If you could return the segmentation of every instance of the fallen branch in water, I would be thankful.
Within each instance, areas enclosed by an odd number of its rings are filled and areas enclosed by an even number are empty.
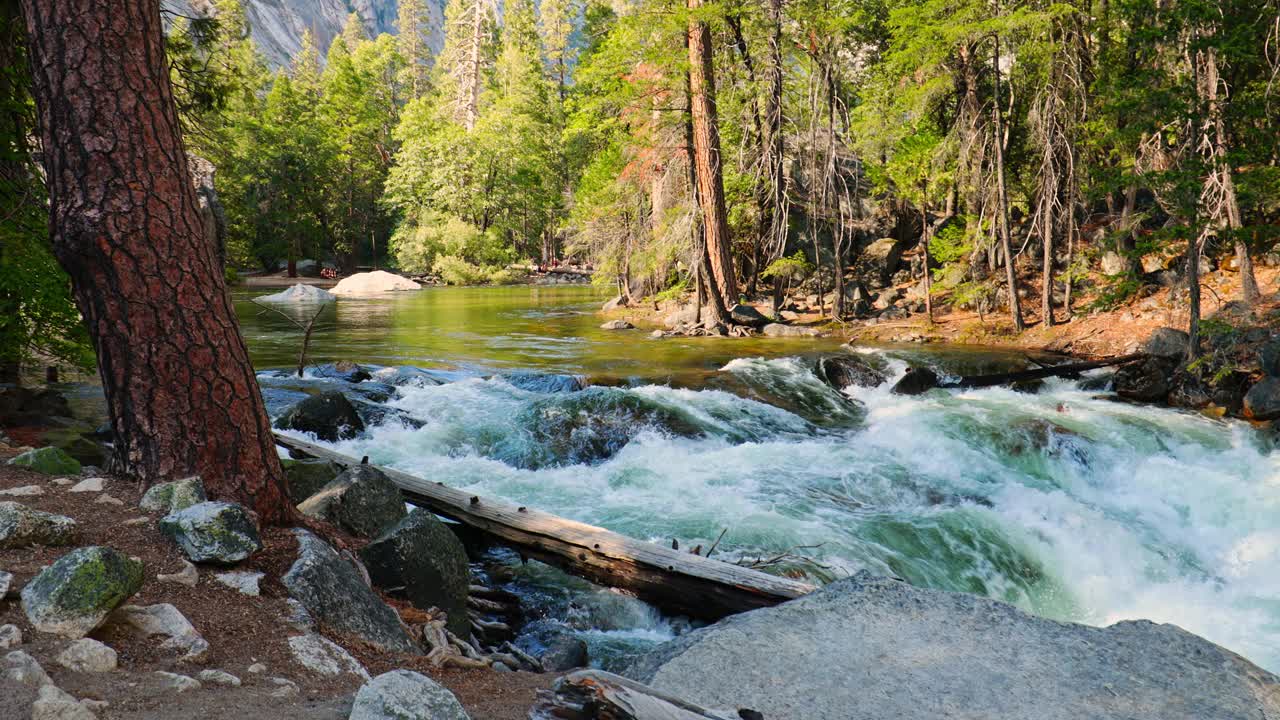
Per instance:
[[[1035,369],[993,374],[962,377],[954,381],[944,381],[928,368],[910,368],[907,373],[893,388],[893,393],[911,395],[920,394],[934,388],[951,389],[968,389],[1003,385],[1055,377],[1070,377],[1089,370],[1124,364],[1143,359],[1147,357],[1143,352],[1106,359],[1051,366],[1042,366]]]
[[[250,301],[265,311],[272,311],[283,317],[300,329],[304,331],[303,341],[299,356],[297,368],[297,376],[302,378],[309,345],[316,321],[324,310],[330,303],[325,300],[305,324],[277,308],[262,304],[255,299]]]

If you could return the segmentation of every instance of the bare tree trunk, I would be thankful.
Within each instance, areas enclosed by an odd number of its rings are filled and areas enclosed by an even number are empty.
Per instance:
[[[481,67],[482,39],[484,20],[484,14],[481,4],[477,2],[473,7],[472,30],[472,36],[469,49],[468,70],[464,87],[460,89],[465,93],[463,98],[464,106],[464,125],[467,131],[471,131],[478,120],[479,112],[479,99],[481,92]]]
[[[1205,52],[1205,88],[1210,116],[1214,130],[1213,153],[1220,186],[1223,224],[1234,233],[1233,241],[1241,283],[1241,297],[1244,303],[1251,306],[1261,300],[1261,294],[1246,243],[1238,234],[1243,225],[1233,178],[1233,174],[1228,156],[1228,140],[1225,125],[1223,102],[1219,95],[1220,79],[1216,48],[1209,47]]]
[[[264,404],[224,281],[215,243],[203,233],[169,78],[159,5],[151,0],[23,0],[50,197],[50,222],[56,256],[72,278],[75,298],[95,347],[115,441],[112,468],[147,484],[199,473],[212,497],[246,503],[266,523],[283,523],[293,517]]]
[[[763,136],[765,188],[768,195],[768,238],[766,258],[770,261],[778,259],[785,253],[788,231],[788,212],[784,171],[783,119],[782,114],[783,70],[781,51],[782,0],[768,0],[770,28],[769,43],[768,85]]]
[[[995,94],[992,104],[992,111],[997,182],[998,205],[1001,247],[1006,267],[1010,314],[1016,331],[1025,330],[1017,289],[1016,272],[1012,251],[1009,222],[1009,209],[1003,152],[1004,136],[1002,119],[999,104],[1000,98],[999,41],[997,35],[994,40],[993,59],[993,67]]]
[[[1188,345],[1186,351],[1187,360],[1195,360],[1199,354],[1199,330],[1201,315],[1201,292],[1199,268],[1200,246],[1198,239],[1193,238],[1188,241],[1187,262],[1187,278],[1189,297],[1189,310]]]
[[[726,303],[735,303],[738,296],[724,192],[715,93],[713,54],[709,25],[697,17],[697,12],[702,6],[702,0],[687,0],[690,12],[688,32],[690,105],[693,129],[693,162],[703,218],[703,237],[717,291]]]
[[[923,277],[926,309],[928,320],[933,323],[934,317],[931,295],[930,252],[930,245],[933,234],[933,227],[929,220],[928,213],[928,200],[922,200],[921,207],[922,237],[921,241],[923,253]]]

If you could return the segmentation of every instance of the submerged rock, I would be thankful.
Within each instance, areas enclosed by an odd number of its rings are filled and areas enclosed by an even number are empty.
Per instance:
[[[817,366],[819,377],[838,391],[851,386],[870,388],[876,387],[886,382],[887,378],[883,373],[872,366],[865,360],[855,355],[839,355],[821,358]]]
[[[601,329],[608,330],[621,330],[634,329],[635,326],[626,320],[616,319],[604,322],[600,327]]]
[[[1244,398],[1244,413],[1247,418],[1260,421],[1280,419],[1280,378],[1268,376],[1251,387]]]
[[[159,523],[161,533],[173,540],[190,560],[197,563],[205,562],[232,564],[242,561],[263,547],[255,520],[245,508],[237,504],[222,502],[204,502],[165,516]]]
[[[397,486],[381,471],[370,465],[358,465],[343,472],[319,491],[298,506],[299,511],[310,517],[328,520],[360,537],[375,538],[406,516],[404,501]]]
[[[1103,629],[1035,617],[1009,605],[977,596],[925,589],[862,572],[794,601],[732,617],[669,642],[637,661],[626,674],[661,691],[707,707],[752,708],[767,718],[822,718],[826,720],[877,720],[895,717],[1000,718],[1004,720],[1074,720],[1078,718],[1125,718],[1129,720],[1242,720],[1280,714],[1280,679],[1236,655],[1172,625],[1130,620]]]
[[[382,674],[364,684],[356,694],[349,720],[470,720],[460,703],[452,693],[434,681],[418,673],[401,669]]]
[[[144,578],[143,564],[107,547],[91,546],[71,551],[40,572],[21,592],[22,607],[28,619],[37,630],[75,639],[83,637],[102,623],[109,613],[141,588]]]
[[[348,360],[342,360],[334,363],[320,365],[314,369],[314,373],[318,376],[331,379],[335,379],[354,384],[368,380],[374,377],[368,370],[356,363]]]
[[[1113,386],[1117,394],[1125,398],[1145,402],[1161,402],[1168,396],[1171,386],[1172,360],[1151,357],[1139,362],[1131,363],[1120,368],[1113,377]]]
[[[470,633],[467,612],[467,600],[470,575],[465,549],[451,530],[430,511],[416,509],[359,552],[374,584],[384,588],[402,588],[399,592],[416,607],[426,610],[436,606],[448,614],[448,629],[463,638]]]
[[[935,371],[926,367],[913,367],[908,369],[902,378],[891,389],[891,393],[905,395],[918,395],[938,387],[939,383],[939,377]]]
[[[72,518],[36,510],[16,502],[6,501],[0,503],[0,549],[23,547],[32,545],[59,546],[71,544],[76,540],[78,533],[77,524]]]
[[[8,464],[42,474],[54,476],[63,475],[75,475],[81,473],[81,464],[61,449],[54,447],[42,447],[24,452],[8,461]]]
[[[534,392],[551,393],[575,392],[585,389],[588,385],[584,376],[530,372],[512,372],[501,376],[507,383],[518,388]]]
[[[207,495],[200,476],[193,476],[184,479],[152,485],[144,494],[139,504],[140,508],[147,511],[173,513],[206,501]]]
[[[417,653],[418,649],[402,625],[398,615],[375,595],[352,565],[343,559],[326,543],[306,530],[295,530],[299,545],[299,556],[281,580],[291,597],[299,602],[316,621],[337,631],[354,635],[380,648],[397,652]]]
[[[352,403],[341,393],[336,391],[326,391],[306,399],[289,408],[277,420],[274,426],[278,429],[289,429],[313,434],[319,439],[332,442],[342,439],[352,439],[365,430],[365,425]]]

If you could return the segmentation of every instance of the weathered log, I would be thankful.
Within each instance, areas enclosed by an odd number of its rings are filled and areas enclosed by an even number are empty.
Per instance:
[[[740,720],[744,718],[763,719],[762,714],[749,710],[740,710],[736,715],[729,715],[699,707],[644,685],[607,672],[592,670],[585,670],[572,673],[558,679],[550,691],[540,691],[536,702],[529,712],[529,720]]]
[[[902,380],[892,391],[899,394],[919,394],[933,388],[952,389],[966,389],[996,386],[1041,379],[1076,375],[1085,371],[1123,364],[1146,358],[1146,354],[1138,353],[1100,360],[1049,366],[1041,366],[1033,369],[1003,373],[962,377],[953,381],[946,381],[932,373],[913,368],[916,372],[911,375],[913,382],[904,384]]]
[[[683,553],[615,533],[608,530],[500,500],[481,497],[388,468],[381,468],[401,490],[406,501],[484,532],[526,556],[554,565],[596,583],[625,590],[667,612],[714,621],[727,615],[777,604],[815,590],[813,585],[700,556]],[[361,461],[308,442],[276,434],[276,442],[291,451],[329,460],[346,468]]]

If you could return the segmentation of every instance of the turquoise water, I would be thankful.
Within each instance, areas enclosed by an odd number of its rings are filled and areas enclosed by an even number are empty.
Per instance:
[[[1020,355],[949,348],[844,348],[830,340],[649,339],[644,331],[601,332],[595,310],[603,298],[590,288],[432,289],[384,300],[340,301],[318,329],[313,356],[319,360],[350,359],[386,367],[374,379],[398,384],[383,423],[334,449],[483,494],[498,496],[645,539],[707,547],[725,530],[718,554],[731,561],[793,553],[819,581],[867,569],[925,586],[988,595],[1048,617],[1100,625],[1133,618],[1171,622],[1228,647],[1275,671],[1280,664],[1280,454],[1244,423],[1115,402],[1096,389],[1104,381],[1049,381],[1033,394],[1000,388],[901,397],[881,388],[833,391],[813,374],[818,355],[857,352],[895,377],[910,363],[927,363],[946,373],[988,371],[1022,364]],[[680,626],[618,593],[569,581],[533,564],[519,572],[561,608],[556,619],[576,629],[603,655],[669,638]],[[238,303],[255,363],[263,370],[293,363],[298,333],[287,322]],[[582,374],[593,386],[574,392],[542,392],[502,375],[515,371]],[[308,384],[262,374],[276,411]],[[414,378],[391,368],[403,365],[433,368],[435,378]]]

